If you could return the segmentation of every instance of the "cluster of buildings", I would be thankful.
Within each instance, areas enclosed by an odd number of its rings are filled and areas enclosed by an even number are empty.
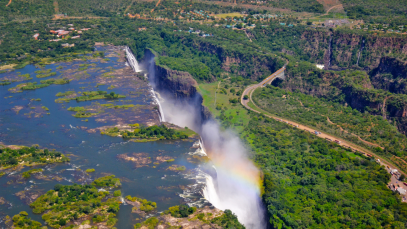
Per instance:
[[[183,17],[188,18],[192,20],[199,19],[209,19],[212,17],[209,14],[202,10],[193,10],[195,11],[188,12],[184,13],[186,12],[181,12],[181,15],[183,15]]]
[[[92,28],[83,28],[79,30],[76,30],[73,26],[73,24],[68,24],[68,26],[70,26],[66,31],[65,28],[57,30],[50,30],[49,32],[52,34],[56,35],[57,39],[51,39],[48,41],[52,42],[56,42],[60,41],[68,36],[71,32],[76,31],[77,35],[78,34],[80,35],[72,36],[71,35],[70,39],[77,39],[81,37],[81,35],[83,32],[84,31],[90,30]],[[40,35],[39,33],[35,33],[33,36],[33,38],[37,41]]]
[[[324,24],[326,27],[330,27],[335,28],[333,27],[340,26],[346,24],[347,24],[351,23],[346,19],[339,19],[337,20],[326,20],[324,23]]]
[[[388,24],[358,24],[353,27],[356,29],[371,30],[376,31],[380,31],[384,32],[385,31],[389,32],[400,33],[407,32],[407,28],[403,25],[395,27],[390,28],[390,25]]]
[[[197,34],[198,36],[205,37],[210,37],[214,35],[212,34],[208,34],[200,30],[194,30],[193,28],[189,28],[189,30],[188,31],[184,31],[188,33]],[[181,32],[184,30],[174,30],[174,32]]]

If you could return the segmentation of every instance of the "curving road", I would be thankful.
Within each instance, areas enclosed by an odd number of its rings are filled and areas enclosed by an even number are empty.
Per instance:
[[[375,157],[376,159],[380,159],[380,164],[385,166],[387,168],[397,168],[400,173],[406,175],[406,173],[402,172],[399,168],[381,157],[364,148],[353,143],[349,142],[345,140],[329,134],[321,132],[319,130],[288,120],[271,114],[265,111],[257,106],[252,99],[252,94],[257,88],[261,87],[266,83],[271,80],[273,75],[275,77],[277,72],[278,73],[282,71],[288,63],[284,67],[280,69],[270,76],[266,78],[266,79],[259,83],[254,85],[250,85],[246,88],[242,94],[241,99],[241,104],[246,108],[254,112],[263,114],[267,117],[272,118],[278,121],[283,122],[287,124],[302,130],[307,131],[314,134],[319,137],[327,140],[328,141],[339,141],[339,144],[344,147],[363,154],[366,156],[371,155]],[[244,99],[244,95],[248,95],[248,99]]]

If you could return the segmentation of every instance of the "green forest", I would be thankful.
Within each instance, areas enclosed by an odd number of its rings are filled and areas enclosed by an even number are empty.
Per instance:
[[[97,178],[92,184],[82,185],[77,184],[71,185],[63,185],[57,184],[54,189],[41,196],[29,205],[33,208],[33,212],[38,214],[43,213],[42,218],[48,225],[54,228],[59,228],[69,223],[70,221],[78,219],[85,216],[87,217],[91,216],[92,222],[95,223],[105,222],[109,226],[113,226],[117,221],[116,214],[119,210],[120,206],[118,197],[114,197],[107,191],[98,191],[98,187],[116,187],[120,186],[120,180],[112,176]]]
[[[401,25],[407,25],[407,0],[387,0],[383,5],[383,1],[377,0],[344,0],[340,2],[342,2],[345,10],[351,19],[361,19],[378,23],[392,24]]]
[[[157,6],[158,1],[106,0],[34,0],[28,1],[14,0],[7,6],[9,0],[0,0],[0,60],[1,74],[16,71],[32,63],[39,68],[54,62],[64,62],[95,58],[104,58],[103,54],[94,50],[95,42],[120,46],[129,46],[139,61],[143,60],[146,48],[154,51],[158,65],[175,70],[188,72],[199,84],[199,92],[203,95],[205,104],[224,129],[233,129],[248,146],[251,158],[262,171],[262,198],[272,228],[405,228],[407,220],[407,203],[401,203],[400,196],[387,187],[390,177],[385,169],[375,162],[375,158],[369,158],[309,133],[244,109],[238,102],[246,86],[260,82],[288,62],[285,81],[276,80],[271,86],[256,90],[252,98],[261,108],[271,113],[343,138],[371,150],[407,172],[407,165],[400,162],[400,158],[407,160],[407,121],[403,115],[407,105],[407,97],[404,92],[405,70],[407,56],[404,50],[407,43],[405,35],[361,30],[356,31],[346,27],[317,27],[315,22],[329,18],[309,19],[325,12],[323,5],[315,0],[278,0],[261,3],[247,3],[250,7],[218,1],[161,1]],[[58,185],[35,200],[30,206],[51,228],[65,226],[82,217],[88,217],[92,223],[103,223],[110,227],[115,226],[120,205],[120,179],[112,175],[99,178],[88,184]],[[348,21],[363,19],[365,23],[382,23],[395,30],[407,26],[407,1],[342,0]],[[192,130],[161,125],[145,126],[131,123],[127,128],[107,127],[100,133],[137,142],[186,139],[196,134]],[[14,168],[20,164],[28,166],[67,162],[69,158],[59,152],[34,146],[17,149],[0,147],[0,170]],[[0,85],[6,86],[16,83],[8,90],[13,93],[44,88],[54,84],[68,84],[71,80],[47,78],[56,75],[52,70],[36,70],[36,78],[45,78],[38,83],[1,80]],[[71,91],[58,93],[58,102],[81,102],[98,99],[113,100],[125,97],[114,92],[88,90],[82,93]],[[230,210],[225,210],[224,215],[208,220],[207,215],[197,215],[196,219],[225,228],[244,228]],[[21,212],[12,219],[15,228],[40,228],[42,224],[31,219],[26,212]],[[162,213],[179,218],[186,218],[196,213],[198,209],[180,204]],[[126,196],[127,201],[140,201],[142,212],[155,212],[158,204],[138,197]],[[79,30],[85,28],[77,39],[70,39],[70,35],[79,35],[78,30],[64,38],[51,34],[50,30],[67,29],[72,26]],[[96,115],[85,107],[67,107],[63,110],[74,111],[73,117],[84,118]],[[158,226],[160,215],[136,224],[134,228]],[[21,172],[21,177],[27,179],[43,170],[30,168]],[[216,13],[236,13],[243,16],[229,17],[215,20]],[[394,72],[388,72],[383,57],[390,59]],[[274,14],[271,19],[256,19],[255,14]],[[100,105],[105,108],[127,108],[131,105],[118,106]],[[18,75],[26,80],[34,77],[28,74]],[[53,20],[54,14],[63,14],[62,19]],[[315,64],[323,64],[327,70],[317,69]],[[369,145],[361,140],[379,145],[384,148]],[[275,11],[267,7],[290,10]],[[75,46],[67,48],[62,47],[66,43]],[[80,70],[86,70],[89,66],[81,66]],[[32,37],[39,32],[38,40]],[[112,191],[97,191],[102,188]]]
[[[274,227],[295,228],[319,228],[323,227],[340,228],[366,228],[391,227],[403,227],[407,219],[407,204],[401,202],[399,197],[386,187],[390,175],[372,159],[351,152],[333,143],[329,143],[309,133],[288,127],[283,123],[254,114],[243,134],[252,147],[255,153],[254,159],[264,172],[264,193],[263,197],[270,215],[270,221]]]
[[[380,155],[392,160],[393,155],[400,157],[405,157],[404,149],[407,147],[407,140],[406,136],[400,133],[395,126],[390,123],[381,116],[376,116],[372,115],[367,112],[362,113],[356,109],[353,109],[349,106],[345,107],[328,99],[315,97],[297,92],[292,92],[268,85],[267,88],[255,91],[254,96],[254,101],[264,109],[269,112],[278,116],[287,118],[309,126],[315,127],[327,133],[339,136],[360,145],[365,145],[366,148],[370,148]],[[363,143],[357,136],[364,140],[384,147],[384,150],[376,146]],[[403,170],[407,169],[406,165],[398,164]]]
[[[185,139],[195,134],[194,132],[188,129],[182,130],[178,130],[171,128],[166,127],[164,124],[157,126],[158,125],[148,126],[150,127],[141,126],[137,124],[130,124],[131,130],[121,130],[117,127],[109,128],[101,132],[101,134],[112,136],[116,136],[121,135],[125,139],[135,138],[136,139],[164,140],[165,139],[170,140],[181,139]]]
[[[7,168],[16,167],[17,165],[22,163],[28,165],[39,165],[55,163],[59,163],[68,162],[70,159],[60,152],[54,151],[56,150],[41,149],[35,146],[29,147],[19,147],[19,149],[14,149],[0,145],[0,170],[7,169]]]

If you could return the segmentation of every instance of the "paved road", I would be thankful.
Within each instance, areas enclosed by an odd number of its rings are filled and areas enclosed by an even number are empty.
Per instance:
[[[255,90],[260,87],[264,84],[264,80],[258,84],[248,86],[242,94],[241,99],[241,104],[248,109],[254,112],[258,113],[262,113],[266,116],[274,119],[281,122],[284,122],[299,129],[307,131],[314,134],[317,132],[318,133],[316,136],[323,138],[329,141],[336,141],[334,140],[340,141],[340,145],[346,148],[348,148],[354,151],[362,153],[367,156],[368,154],[373,155],[376,159],[380,159],[381,164],[387,168],[388,165],[391,168],[397,168],[399,172],[405,175],[407,175],[383,158],[362,147],[350,142],[332,135],[324,133],[312,128],[289,120],[272,115],[258,107],[252,100],[252,95]],[[256,110],[249,106],[249,102],[255,106]],[[250,98],[244,99],[245,94]],[[282,69],[278,70],[279,71]]]

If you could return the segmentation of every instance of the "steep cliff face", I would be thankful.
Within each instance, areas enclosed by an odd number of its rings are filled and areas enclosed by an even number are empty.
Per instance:
[[[390,92],[400,94],[400,93],[405,94],[407,93],[407,63],[399,60],[395,58],[387,57],[382,57],[377,68],[373,69],[370,73],[372,83],[375,88],[390,91]]]
[[[203,97],[198,93],[196,88],[198,85],[195,79],[187,72],[183,72],[170,69],[165,66],[161,66],[154,61],[155,55],[152,51],[147,49],[145,52],[145,61],[148,62],[149,76],[150,83],[153,85],[154,89],[161,93],[164,93],[169,96],[175,101],[188,104],[192,106],[197,110],[200,115],[198,122],[202,123],[211,118],[211,115],[208,109],[202,105]]]
[[[389,37],[374,35],[362,35],[354,34],[338,31],[327,31],[305,30],[301,35],[303,50],[308,54],[310,58],[315,60],[320,63],[324,62],[325,68],[337,69],[340,68],[349,68],[351,67],[372,69],[378,66],[382,57],[387,56],[396,55],[407,56],[407,39],[400,37]]]
[[[347,105],[362,112],[368,112],[374,115],[378,115],[388,120],[393,120],[402,134],[407,134],[407,95],[403,94],[395,94],[387,91],[374,88],[375,81],[370,79],[368,75],[364,72],[353,73],[349,71],[333,72],[320,72],[319,74],[311,73],[292,73],[288,68],[287,75],[287,80],[280,82],[280,87],[292,91],[298,91],[302,93],[324,98]]]
[[[239,50],[231,50],[211,43],[209,42],[201,41],[198,43],[194,44],[195,48],[203,52],[206,52],[217,56],[222,64],[222,69],[229,72],[249,78],[256,80],[260,77],[264,76],[269,75],[284,65],[284,61],[280,60],[269,55],[262,54],[257,52],[253,52],[253,50],[246,50],[247,52],[243,53]]]
[[[156,76],[155,81],[156,89],[160,91],[161,90],[165,90],[170,91],[173,96],[177,99],[186,99],[194,97],[197,93],[196,87],[198,84],[192,77],[189,73],[169,69],[165,66],[155,65],[155,72]]]

